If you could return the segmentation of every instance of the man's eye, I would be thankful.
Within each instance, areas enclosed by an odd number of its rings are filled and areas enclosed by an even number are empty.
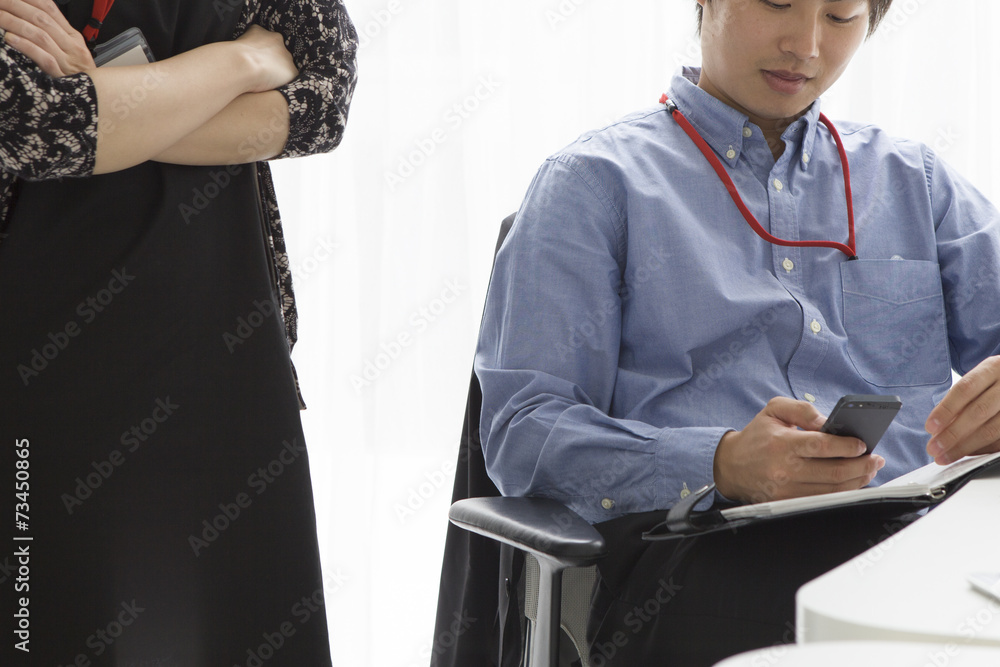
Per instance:
[[[761,0],[762,3],[767,6],[774,9],[785,9],[791,6],[788,4],[779,4],[772,2],[768,0]]]

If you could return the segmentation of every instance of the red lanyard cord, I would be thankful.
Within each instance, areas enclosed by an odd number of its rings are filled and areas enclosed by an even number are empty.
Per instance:
[[[850,174],[847,154],[839,134],[830,120],[824,115],[820,113],[820,120],[827,126],[834,138],[840,155],[845,184],[849,229],[848,244],[844,244],[832,241],[792,241],[781,239],[772,235],[766,231],[745,204],[729,174],[711,148],[665,93],[659,102],[666,105],[668,111],[703,153],[723,183],[740,212],[757,235],[773,244],[794,247],[822,247],[831,248],[841,251],[851,260],[857,259],[855,236],[855,226]]]
[[[83,34],[88,44],[92,44],[96,40],[103,23],[115,0],[94,0],[93,6],[92,15],[84,29]]]

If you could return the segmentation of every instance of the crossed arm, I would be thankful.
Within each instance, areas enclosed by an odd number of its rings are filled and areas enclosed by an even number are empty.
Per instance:
[[[58,78],[83,74],[91,79],[101,113],[98,118],[96,155],[93,173],[98,174],[121,170],[148,160],[187,164],[216,164],[243,163],[275,157],[281,152],[289,135],[289,109],[285,97],[275,89],[294,80],[300,74],[280,34],[253,25],[235,41],[210,44],[156,63],[134,67],[96,68],[79,32],[72,28],[51,0],[0,0],[0,24],[7,44],[34,61],[49,76]]]

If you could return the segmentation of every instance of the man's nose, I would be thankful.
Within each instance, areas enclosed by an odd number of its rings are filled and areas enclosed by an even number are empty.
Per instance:
[[[804,16],[789,22],[785,34],[781,39],[779,47],[783,52],[793,56],[800,61],[807,61],[818,57],[821,38],[821,17]]]

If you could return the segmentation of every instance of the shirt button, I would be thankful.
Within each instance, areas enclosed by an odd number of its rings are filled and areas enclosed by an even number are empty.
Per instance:
[[[810,156],[808,153],[804,153],[802,159],[805,164],[809,164],[810,160]]]
[[[726,154],[727,158],[731,160],[735,158],[736,156],[736,152],[734,149],[730,148],[727,152]]]
[[[615,503],[613,500],[608,498],[604,498],[601,502],[602,509],[609,510],[614,509]]]
[[[815,319],[811,322],[810,327],[811,331],[815,334],[819,334],[822,330],[822,325]]]
[[[680,499],[684,499],[690,496],[691,492],[688,486],[685,482],[680,493]]]
[[[782,263],[782,267],[787,271],[785,272],[791,273],[794,268],[794,263],[789,258],[785,258]]]
[[[750,138],[752,135],[752,131],[749,127],[745,127],[743,130],[743,136],[746,138]]]
[[[804,397],[807,401],[811,403],[815,403],[817,399],[816,398],[815,396],[809,393],[804,393]]]
[[[775,179],[773,182],[775,189],[780,192],[783,190],[783,184],[779,179]]]

